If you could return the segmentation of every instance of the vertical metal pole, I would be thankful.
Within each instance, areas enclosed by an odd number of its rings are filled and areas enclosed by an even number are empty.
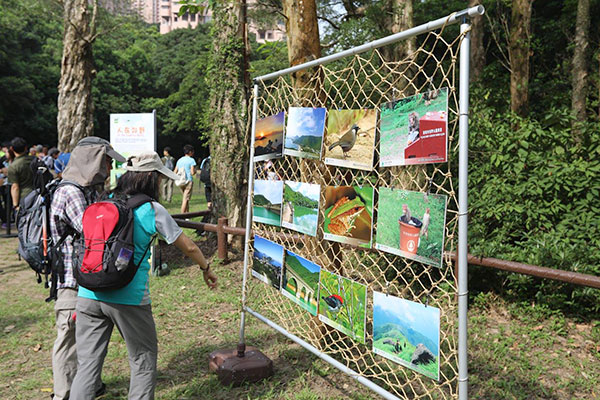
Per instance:
[[[163,267],[160,265],[157,266],[156,259],[157,247],[156,243],[158,243],[158,239],[154,239],[154,243],[151,247],[150,253],[151,273],[156,275],[158,268]],[[158,152],[157,139],[157,130],[156,113],[156,109],[153,109],[152,113],[153,117],[154,135],[153,142],[154,140],[153,148],[155,152]]]
[[[254,174],[254,148],[257,111],[258,92],[259,88],[257,83],[254,84],[253,95],[252,122],[250,153],[248,171],[248,183],[246,225],[244,248],[243,278],[242,297],[242,307],[238,351],[238,355],[240,355],[240,351],[243,353],[245,342],[245,324],[246,288],[249,259],[249,248],[252,220],[252,198]]]
[[[468,127],[469,93],[469,84],[470,32],[470,26],[464,18],[460,28],[461,34],[467,32],[462,40],[460,48],[459,83],[459,182],[458,205],[458,313],[459,330],[458,335],[458,360],[459,382],[458,392],[459,400],[468,400],[468,355],[467,351],[468,341],[467,317],[468,303],[468,264],[467,260],[468,246]]]

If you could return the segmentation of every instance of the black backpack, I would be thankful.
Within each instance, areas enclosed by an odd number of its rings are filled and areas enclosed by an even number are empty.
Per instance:
[[[134,226],[133,209],[153,200],[145,194],[137,194],[126,199],[118,198],[97,202],[87,207],[84,213],[82,221],[83,230],[82,234],[77,235],[74,241],[73,258],[73,274],[79,285],[90,290],[99,292],[122,288],[131,282],[141,263],[145,258],[154,238],[151,239],[140,262],[136,264],[134,260]]]
[[[210,158],[206,158],[203,162],[201,166],[200,177],[200,181],[206,184],[210,184]]]
[[[84,191],[81,186],[73,182],[57,179],[35,189],[20,201],[20,205],[16,220],[19,242],[18,253],[25,260],[36,273],[38,283],[42,283],[42,274],[45,278],[45,287],[50,289],[50,295],[45,301],[56,299],[57,281],[64,282],[64,266],[60,247],[72,231],[66,231],[55,244],[52,240],[49,223],[49,210],[53,195],[60,186],[70,184]],[[43,182],[44,177],[38,177],[37,183]],[[51,276],[51,288],[49,284],[48,276]]]

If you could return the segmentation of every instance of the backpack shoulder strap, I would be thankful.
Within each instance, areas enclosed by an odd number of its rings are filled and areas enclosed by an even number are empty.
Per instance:
[[[150,197],[144,194],[139,193],[128,198],[127,201],[127,207],[133,209],[137,208],[138,207],[147,202],[150,202],[154,200]]]

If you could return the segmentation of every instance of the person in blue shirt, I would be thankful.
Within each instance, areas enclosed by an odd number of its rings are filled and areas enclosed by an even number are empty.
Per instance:
[[[154,399],[157,373],[157,362],[158,342],[155,324],[152,312],[149,288],[149,274],[150,264],[144,256],[148,247],[158,233],[168,244],[173,244],[196,263],[202,272],[204,281],[211,290],[217,287],[217,278],[200,249],[187,237],[162,205],[156,201],[150,201],[133,210],[134,226],[134,261],[140,265],[132,281],[123,288],[109,291],[95,292],[79,286],[77,305],[76,333],[78,368],[71,389],[71,399],[82,400],[93,400],[95,384],[99,379],[112,332],[115,326],[125,341],[127,349],[131,374],[128,398],[140,400]],[[154,152],[145,152],[129,158],[125,167],[127,172],[119,178],[117,186],[112,194],[116,197],[125,197],[143,193],[154,199],[158,199],[160,180],[165,178],[176,179],[175,174],[163,165],[158,154]]]
[[[71,153],[69,153],[61,152],[54,160],[54,170],[58,177],[62,177],[62,173],[66,167],[69,161]]]
[[[191,198],[193,186],[193,178],[196,172],[196,162],[193,157],[194,155],[194,148],[188,144],[183,147],[184,156],[177,161],[174,172],[177,174],[181,170],[185,171],[186,181],[185,186],[180,187],[183,193],[181,209],[181,213],[185,213],[189,212],[189,203]]]

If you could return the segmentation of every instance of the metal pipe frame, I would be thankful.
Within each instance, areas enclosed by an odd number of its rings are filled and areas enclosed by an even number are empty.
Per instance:
[[[462,21],[462,19],[468,16],[484,15],[485,9],[481,4],[449,15],[438,19],[386,37],[340,52],[275,72],[254,78],[255,82],[260,81],[262,82],[309,68],[329,63],[345,57],[363,53],[387,45],[440,28],[447,25],[451,25]]]
[[[468,400],[468,354],[467,350],[468,342],[468,264],[467,260],[468,248],[468,128],[469,96],[470,26],[467,22],[465,17],[460,27],[461,34],[465,34],[460,44],[459,79],[459,179],[458,202],[458,379],[458,400]]]
[[[243,278],[242,297],[242,306],[239,337],[239,345],[245,345],[245,320],[246,292],[249,258],[249,246],[251,238],[252,212],[252,192],[254,180],[254,149],[258,99],[259,89],[258,85],[255,82],[253,90],[253,98],[252,121],[251,137],[250,154],[248,168],[248,188],[246,214],[246,228],[244,246]]]
[[[465,20],[470,16],[484,15],[485,8],[480,5],[451,14],[447,16],[372,42],[328,56],[269,74],[254,78],[254,90],[252,119],[252,130],[248,177],[248,192],[244,262],[240,335],[240,344],[245,344],[245,312],[247,312],[329,363],[387,399],[394,400],[400,399],[336,360],[320,351],[300,338],[288,332],[283,328],[246,306],[246,292],[251,224],[254,153],[254,138],[256,126],[258,95],[258,82],[262,82],[305,69],[329,63],[345,57],[358,54],[390,44],[449,25],[461,22],[461,33],[467,32],[461,43],[460,49],[459,114],[459,212],[458,223],[459,227],[458,296],[458,318],[459,324],[458,351],[459,377],[458,388],[459,400],[468,400],[467,309],[468,302],[467,281],[468,274],[467,253],[467,232],[468,226],[467,213],[468,143],[469,60],[470,54],[470,26]]]
[[[368,379],[362,376],[357,372],[346,366],[313,346],[297,336],[289,332],[282,327],[248,307],[244,310],[269,326],[317,356],[336,368],[345,373],[362,384],[380,395],[387,400],[400,400],[399,398]]]

